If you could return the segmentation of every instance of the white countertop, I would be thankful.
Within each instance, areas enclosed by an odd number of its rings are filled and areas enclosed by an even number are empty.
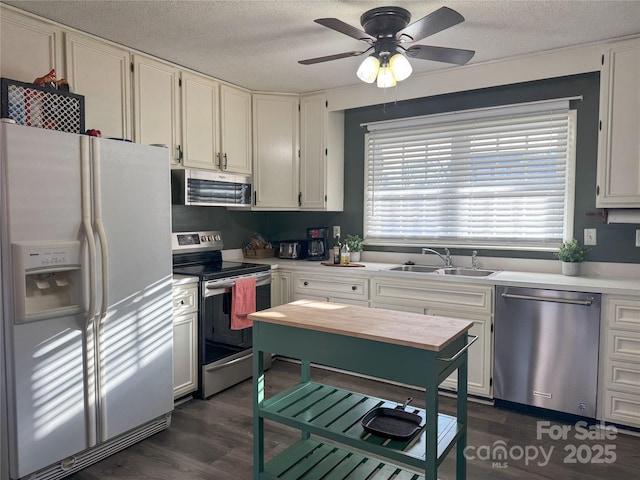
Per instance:
[[[325,275],[363,276],[381,275],[414,280],[419,279],[426,279],[464,283],[516,286],[534,288],[541,288],[611,294],[627,295],[640,297],[640,264],[625,265],[623,269],[626,276],[622,277],[615,275],[593,275],[589,270],[594,271],[603,270],[597,265],[587,268],[586,274],[574,277],[562,275],[561,273],[509,270],[499,270],[487,277],[450,276],[427,273],[392,271],[388,270],[395,266],[402,265],[403,261],[396,263],[359,261],[365,267],[334,267],[322,265],[320,261],[294,260],[287,260],[273,257],[260,259],[243,259],[248,262],[273,265],[271,267],[295,271],[303,271],[321,273]],[[560,269],[560,263],[552,261],[551,265]],[[230,252],[226,259],[232,260],[234,255]],[[481,269],[490,268],[481,264]],[[615,272],[615,268],[609,269]]]
[[[183,275],[174,274],[173,277],[173,286],[183,285],[193,283],[197,283],[199,278],[195,276]]]

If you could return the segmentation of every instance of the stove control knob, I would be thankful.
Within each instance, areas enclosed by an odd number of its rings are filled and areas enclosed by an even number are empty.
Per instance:
[[[218,234],[217,233],[214,237],[215,241],[219,241],[221,240],[221,236]]]
[[[200,242],[206,242],[206,236],[202,235],[204,236],[201,236],[200,240],[202,241]]]
[[[208,241],[213,241],[213,236],[209,235],[211,236],[208,236]]]

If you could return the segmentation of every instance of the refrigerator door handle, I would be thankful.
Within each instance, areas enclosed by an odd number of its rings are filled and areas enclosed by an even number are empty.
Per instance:
[[[91,137],[92,146],[93,176],[93,210],[95,227],[100,242],[101,254],[101,285],[102,289],[101,304],[99,312],[99,321],[103,320],[106,314],[108,303],[108,249],[106,235],[102,218],[101,185],[101,175],[100,177],[101,168],[100,141],[98,137]]]
[[[82,221],[88,248],[89,280],[89,302],[85,327],[86,338],[84,347],[86,356],[94,360],[89,364],[93,367],[85,375],[84,383],[87,394],[86,405],[87,429],[87,438],[89,446],[95,446],[98,436],[98,427],[96,410],[98,401],[95,368],[98,368],[98,362],[95,361],[97,348],[96,339],[95,318],[96,314],[95,309],[97,287],[96,280],[96,244],[91,220],[92,216],[91,183],[91,164],[89,136],[80,136],[81,194]]]
[[[91,173],[90,162],[89,137],[81,136],[81,194],[82,216],[83,225],[88,248],[89,258],[89,302],[86,323],[86,327],[88,330],[94,319],[95,315],[96,291],[97,287],[96,282],[96,248],[94,234],[91,221],[91,217],[92,213],[91,208]]]

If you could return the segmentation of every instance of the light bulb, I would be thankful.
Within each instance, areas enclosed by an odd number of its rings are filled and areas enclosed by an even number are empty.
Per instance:
[[[389,66],[384,66],[380,68],[377,78],[377,88],[383,88],[392,87],[396,85],[396,80],[393,75]]]
[[[373,83],[375,80],[379,70],[380,62],[378,58],[374,56],[368,56],[361,64],[357,70],[357,74],[358,78],[367,83]]]
[[[399,53],[397,53],[391,57],[389,61],[389,67],[394,76],[395,80],[400,81],[404,80],[410,76],[412,72],[412,68],[410,63],[405,56],[404,56]]]

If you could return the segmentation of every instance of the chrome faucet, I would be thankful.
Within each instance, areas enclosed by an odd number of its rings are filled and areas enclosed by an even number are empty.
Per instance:
[[[453,266],[450,252],[448,248],[444,248],[444,250],[445,254],[443,255],[434,249],[423,247],[422,250],[422,254],[431,253],[435,254],[441,258],[445,264],[446,267],[451,267]]]

